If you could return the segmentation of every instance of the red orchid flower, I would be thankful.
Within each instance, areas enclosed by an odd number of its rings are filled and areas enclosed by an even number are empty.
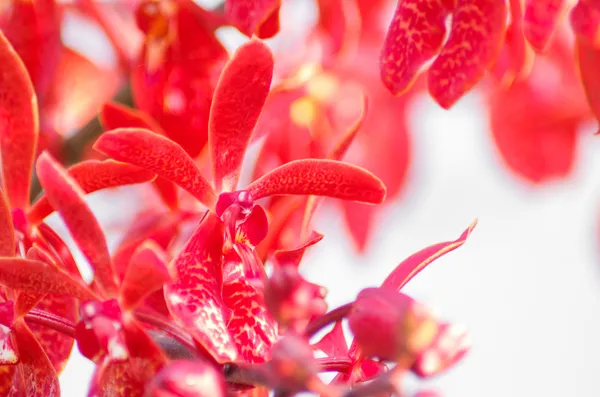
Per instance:
[[[413,338],[417,336],[414,332],[418,323],[405,316],[419,315],[424,320],[423,313],[416,313],[410,305],[416,304],[411,299],[398,293],[409,281],[436,259],[463,245],[475,226],[475,222],[456,240],[437,244],[429,247],[411,256],[402,262],[389,274],[380,287],[363,290],[356,301],[349,307],[334,310],[327,315],[331,319],[341,314],[348,315],[351,329],[355,335],[352,345],[348,348],[341,321],[337,321],[333,329],[318,342],[313,345],[314,348],[341,362],[348,359],[350,364],[347,371],[340,372],[331,383],[346,383],[352,385],[372,379],[383,373],[388,371],[388,367],[379,359],[391,359],[387,356],[395,351],[390,348],[396,346],[396,358],[403,358],[406,353],[407,338],[400,336],[409,332]],[[409,368],[420,376],[426,377],[436,375],[456,362],[466,354],[465,334],[452,331],[452,337],[448,337],[449,331],[453,326],[437,323],[431,319],[418,325],[429,324],[435,327],[419,328],[422,336],[427,335],[426,342],[417,349],[419,353],[413,356]],[[394,312],[393,307],[399,304],[405,305],[406,313]],[[395,325],[382,326],[381,321],[388,322],[395,319]],[[439,341],[442,337],[446,343],[442,349]],[[312,335],[316,328],[309,327],[308,334]],[[371,308],[365,312],[361,310],[362,306]],[[420,344],[425,340],[414,339]]]
[[[268,93],[273,69],[273,59],[270,51],[260,40],[252,39],[239,49],[225,67],[216,88],[209,118],[209,151],[214,187],[203,177],[191,158],[180,146],[164,137],[142,129],[120,129],[104,133],[95,144],[96,149],[116,159],[143,167],[175,183],[192,195],[210,211],[180,253],[170,264],[170,272],[175,275],[175,281],[166,288],[167,305],[172,314],[218,362],[235,361],[239,358],[248,361],[263,361],[276,335],[275,324],[263,304],[260,295],[250,280],[264,277],[263,267],[252,248],[265,237],[267,217],[261,207],[253,204],[254,200],[274,195],[321,195],[378,204],[385,198],[385,189],[382,183],[370,173],[357,167],[331,160],[301,160],[284,164],[251,183],[245,190],[235,191],[244,154]],[[203,281],[197,285],[189,282],[198,278]],[[248,324],[249,314],[255,320]]]

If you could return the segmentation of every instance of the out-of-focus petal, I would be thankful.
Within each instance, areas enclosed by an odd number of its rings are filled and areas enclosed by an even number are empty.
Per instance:
[[[269,19],[273,18],[272,14],[279,11],[281,0],[225,0],[225,13],[229,21],[244,34],[249,37],[256,34],[261,38],[269,38],[276,34],[278,30],[269,29],[265,32],[262,28],[263,23],[274,23]],[[267,35],[258,35],[262,32],[267,33]]]
[[[600,46],[596,48],[588,45],[586,41],[578,39],[576,42],[576,48],[577,60],[579,71],[579,75],[581,79],[590,108],[598,121],[600,121]]]
[[[3,191],[0,190],[0,256],[5,257],[12,257],[15,253],[15,232],[11,212]]]
[[[596,0],[579,0],[571,12],[570,21],[572,28],[579,40],[587,43],[587,45],[596,48],[600,48],[600,1]]]
[[[348,352],[348,346],[345,338],[341,320],[334,324],[333,329],[323,336],[323,338],[316,343],[312,345],[314,348],[322,351],[330,357],[342,357],[347,356]]]
[[[527,0],[525,8],[524,21],[524,35],[536,51],[544,51],[546,48],[553,34],[565,13],[568,1],[563,0]]]

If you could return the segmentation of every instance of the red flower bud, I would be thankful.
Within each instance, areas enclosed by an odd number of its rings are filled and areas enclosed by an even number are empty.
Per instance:
[[[272,371],[271,375],[282,390],[293,393],[307,389],[309,382],[317,376],[319,368],[314,357],[312,349],[306,340],[296,335],[288,335],[278,341],[271,349],[271,365]]]
[[[408,361],[409,366],[422,351],[430,345],[435,337],[438,329],[438,324],[426,308],[408,296],[393,290],[381,288],[369,288],[361,291],[356,300],[348,317],[349,326],[355,337],[355,341],[363,353],[368,356],[378,357],[385,360],[400,361]]]
[[[457,362],[464,357],[470,348],[471,344],[469,335],[465,327],[454,324],[442,323],[439,327],[437,334],[432,343],[428,348],[419,355],[411,369],[417,375],[424,378],[434,376],[442,372]]]
[[[327,309],[327,305],[324,299],[326,292],[325,288],[309,282],[302,278],[295,266],[287,265],[274,268],[272,276],[266,281],[264,293],[266,305],[270,312],[278,321],[282,327],[290,327],[296,331],[300,331],[308,322],[312,317],[324,315]]]
[[[225,383],[221,374],[211,365],[202,361],[178,360],[170,363],[169,365],[162,369],[146,388],[145,397],[221,397],[225,396]]]

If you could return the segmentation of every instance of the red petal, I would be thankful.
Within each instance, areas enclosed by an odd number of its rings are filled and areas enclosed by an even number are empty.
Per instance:
[[[149,171],[132,165],[111,160],[100,161],[96,160],[87,160],[74,165],[67,170],[68,173],[86,194],[107,188],[147,182],[155,178],[155,174]],[[54,210],[48,201],[47,197],[41,196],[29,210],[27,215],[30,222],[36,224],[40,222],[47,216],[51,214]]]
[[[448,39],[439,55],[430,68],[428,76],[428,85],[430,94],[443,108],[448,109],[477,83],[483,76],[486,70],[494,63],[498,56],[505,36],[507,12],[505,1],[491,0],[457,0],[457,6],[453,14],[452,29]]]
[[[209,144],[215,187],[217,191],[231,191],[236,187],[244,155],[266,99],[269,92],[273,71],[273,56],[269,48],[261,40],[253,39],[239,48],[223,70],[215,91],[209,118]]]
[[[280,6],[281,0],[225,0],[225,13],[229,21],[243,33],[249,37],[257,33],[263,24],[271,17],[272,13],[278,11]]]
[[[29,323],[28,325],[53,365],[57,373],[60,374],[64,368],[70,356],[74,342],[72,337],[42,325]],[[47,312],[54,314],[56,316],[69,320],[75,324],[78,320],[78,310],[79,306],[75,298],[65,296],[48,295],[39,302],[35,308]]]
[[[110,130],[120,128],[142,128],[147,129],[161,135],[166,136],[166,134],[160,125],[148,115],[135,109],[130,108],[116,103],[106,103],[100,111],[100,118],[103,125],[106,130]],[[178,199],[176,186],[172,182],[160,177],[153,183],[156,189],[164,203],[171,209],[176,209],[178,206]]]
[[[224,306],[221,296],[221,276],[223,236],[223,224],[210,212],[204,219],[180,253],[169,265],[169,271],[176,281],[169,285],[165,286],[165,298],[172,316],[185,327],[188,332],[219,362],[235,361],[238,356],[238,351],[227,329],[227,313],[224,313]]]
[[[600,121],[600,73],[597,72],[600,70],[600,47],[594,48],[588,45],[585,41],[578,39],[576,42],[577,61],[579,69],[579,73],[590,108],[598,121]]]
[[[190,193],[209,208],[213,208],[217,198],[215,192],[208,182],[200,173],[193,160],[179,145],[168,139],[153,133],[148,130],[128,128],[106,132],[94,143],[94,149],[104,153],[117,160],[133,164],[152,171],[161,176],[174,182]]]
[[[343,202],[342,207],[345,221],[356,249],[360,253],[364,253],[369,242],[369,239],[374,228],[375,218],[378,208],[357,203],[349,202]]]
[[[531,45],[538,51],[544,51],[549,43],[552,35],[561,21],[561,19],[566,10],[566,2],[563,0],[527,0],[524,18],[524,32],[525,36]]]
[[[279,265],[291,265],[297,268],[299,265],[306,250],[310,247],[314,245],[323,239],[324,235],[318,232],[312,231],[310,235],[306,241],[300,246],[290,250],[277,250],[274,254],[275,259]]]
[[[18,391],[15,395],[20,395],[20,392],[24,392],[24,395],[34,397],[60,397],[60,388],[56,371],[37,340],[25,323],[21,320],[16,322],[13,329],[20,359],[20,371],[17,371],[18,375],[22,376],[22,385],[20,380],[16,379],[13,385],[13,391]],[[19,389],[20,385],[24,389]]]
[[[29,195],[34,157],[38,134],[38,108],[36,96],[30,79],[23,63],[5,37],[0,33],[0,149],[2,156],[2,163],[4,187],[10,207],[25,209],[29,206]]]
[[[147,129],[157,134],[165,136],[165,132],[159,124],[147,114],[136,109],[130,108],[121,104],[113,102],[110,102],[105,104],[100,110],[99,118],[105,130],[111,130],[119,128],[140,128]]]
[[[356,45],[361,33],[361,22],[359,10],[356,2],[341,0],[321,0],[317,1],[319,17],[318,20],[317,30],[323,37],[322,41],[324,46],[323,52],[326,56],[331,57],[334,63],[337,56],[342,54],[352,49]]]
[[[373,204],[378,204],[384,201],[386,193],[386,188],[378,178],[368,171],[359,167],[346,163],[330,160],[306,159],[289,162],[273,170],[250,184],[247,188],[255,200],[263,197],[275,195],[317,195]]]
[[[381,78],[386,87],[395,95],[399,95],[407,91],[414,82],[422,66],[440,51],[446,34],[445,22],[453,6],[453,0],[400,0],[393,16],[391,24],[387,33],[380,57]]]
[[[600,47],[600,1],[596,0],[579,0],[577,4],[573,8],[570,17],[571,25],[579,40],[586,42],[588,45],[596,48]]]
[[[117,291],[117,286],[115,274],[104,235],[94,215],[87,205],[84,198],[85,192],[49,154],[44,153],[38,158],[37,167],[37,174],[50,203],[60,214],[68,228],[73,238],[94,269],[94,276],[100,287],[112,297]]]
[[[18,258],[0,258],[0,284],[10,288],[19,290],[71,296],[83,300],[97,300],[96,295],[84,284],[63,271],[48,265],[42,262]]]
[[[322,351],[330,357],[344,357],[348,355],[348,346],[345,338],[343,329],[342,322],[338,321],[335,324],[332,330],[325,335],[320,341],[311,346],[315,347],[314,348]]]
[[[264,303],[262,292],[257,290],[246,277],[243,276],[232,282],[224,283],[222,288],[223,300],[226,306],[232,309],[232,314],[227,325],[229,331],[242,358],[248,362],[264,362],[268,357],[270,348],[277,338],[276,323],[269,313]],[[240,267],[245,266],[240,263]]]
[[[52,82],[57,77],[57,68],[62,53],[61,32],[62,11],[55,1],[11,1],[3,4],[3,8],[0,14],[0,29],[22,59],[32,80],[36,92],[41,102],[48,91]]]
[[[475,221],[465,230],[457,240],[449,242],[439,243],[424,249],[414,254],[399,264],[388,276],[382,284],[382,288],[388,288],[398,290],[402,289],[411,279],[432,262],[438,258],[456,249],[464,244],[476,225],[477,221]]]
[[[11,212],[5,197],[4,192],[0,189],[0,256],[9,257],[15,255],[15,232]]]
[[[125,274],[121,287],[121,307],[125,310],[133,310],[139,303],[139,302],[151,293],[162,288],[164,284],[170,280],[169,274],[167,270],[167,265],[168,259],[165,252],[154,242],[150,240],[140,246],[136,251],[133,256]]]

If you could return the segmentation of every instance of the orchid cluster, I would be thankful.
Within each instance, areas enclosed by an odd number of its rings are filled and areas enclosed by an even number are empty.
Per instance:
[[[427,307],[401,292],[405,285],[434,260],[464,244],[476,224],[471,224],[456,240],[432,245],[401,262],[378,287],[365,288],[347,304],[329,310],[325,288],[302,277],[300,266],[305,252],[325,237],[313,229],[313,219],[324,199],[339,202],[358,251],[367,246],[378,205],[401,196],[411,155],[407,118],[410,101],[426,88],[443,108],[449,108],[479,82],[490,104],[493,135],[510,169],[534,183],[569,174],[577,127],[594,115],[599,116],[600,1],[580,0],[568,15],[568,1],[542,0],[448,0],[399,0],[394,13],[387,0],[318,0],[318,21],[301,37],[287,29],[295,23],[281,18],[282,0],[230,0],[210,11],[189,0],[131,0],[116,2],[33,0],[10,0],[0,5],[0,145],[2,172],[0,206],[0,396],[60,396],[58,377],[76,345],[79,353],[96,364],[88,396],[217,397],[228,395],[290,395],[307,391],[330,397],[402,394],[407,373],[426,379],[449,369],[469,351],[469,336],[465,328],[437,317]],[[152,199],[122,225],[119,245],[110,251],[102,228],[85,197],[92,192],[124,186],[135,188]],[[67,18],[74,16],[102,32],[118,59],[112,66],[95,62],[66,45],[64,31]],[[75,244],[93,270],[93,279],[85,280],[66,240],[49,225],[47,217],[57,212]],[[216,35],[218,28],[235,26],[248,40],[230,55]],[[242,178],[242,168],[249,146],[259,147],[257,158],[245,161],[251,177]],[[270,39],[287,38],[302,49],[268,45]],[[550,88],[544,79],[549,67],[556,76]],[[324,372],[336,372],[332,382],[323,381]]]

